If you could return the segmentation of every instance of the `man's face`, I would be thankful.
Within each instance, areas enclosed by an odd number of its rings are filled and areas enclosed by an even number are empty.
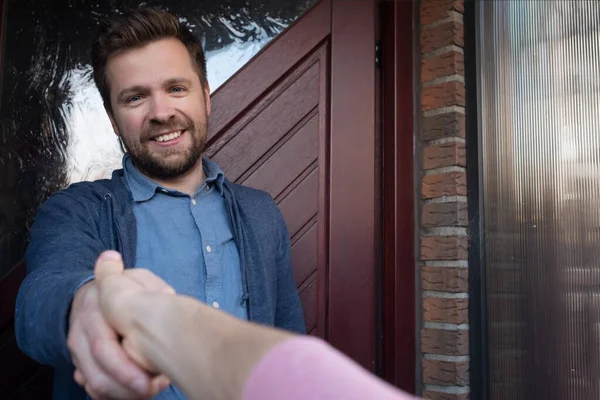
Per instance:
[[[112,111],[109,115],[116,133],[120,136],[136,167],[150,178],[165,179],[173,178],[184,174],[194,167],[203,153],[207,138],[208,118],[210,111],[210,95],[208,84],[202,85],[196,68],[185,46],[178,39],[163,39],[138,48],[127,50],[110,58],[106,66],[106,74],[109,87]]]

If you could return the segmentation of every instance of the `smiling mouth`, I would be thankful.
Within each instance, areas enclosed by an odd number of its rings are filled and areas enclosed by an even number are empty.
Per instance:
[[[167,142],[176,139],[181,136],[184,132],[186,130],[180,130],[178,131],[177,131],[162,135],[152,138],[151,140],[159,142]]]

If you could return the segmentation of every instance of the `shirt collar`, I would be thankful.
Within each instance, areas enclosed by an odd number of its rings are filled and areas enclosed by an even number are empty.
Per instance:
[[[203,168],[205,176],[205,185],[215,185],[219,191],[220,195],[223,195],[223,183],[225,178],[223,172],[218,165],[207,157],[203,157]]]
[[[173,193],[178,193],[163,187],[144,175],[136,169],[130,155],[126,153],[122,161],[124,173],[133,198],[137,202],[141,202],[149,200],[155,195],[158,190],[168,190]],[[223,195],[223,190],[224,174],[217,164],[203,156],[203,168],[205,176],[205,181],[200,190],[206,185],[216,185],[221,195]]]

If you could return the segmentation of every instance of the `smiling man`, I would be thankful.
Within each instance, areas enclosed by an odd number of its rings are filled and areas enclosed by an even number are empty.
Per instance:
[[[182,392],[160,376],[152,376],[128,357],[116,333],[99,312],[97,291],[93,277],[93,266],[102,251],[112,249],[119,251],[131,277],[150,290],[172,290],[195,298],[240,318],[297,332],[304,332],[303,316],[290,262],[289,235],[284,221],[272,198],[266,193],[231,183],[215,163],[204,157],[210,111],[210,92],[206,76],[205,56],[199,40],[166,11],[144,7],[105,21],[92,48],[94,78],[115,131],[126,148],[122,169],[115,171],[111,179],[76,184],[52,196],[41,208],[31,230],[31,242],[26,254],[28,274],[19,291],[16,314],[17,341],[22,350],[37,361],[55,367],[54,398],[67,399],[101,398],[116,399],[147,398],[184,399]],[[138,267],[152,271],[171,286],[166,287]]]

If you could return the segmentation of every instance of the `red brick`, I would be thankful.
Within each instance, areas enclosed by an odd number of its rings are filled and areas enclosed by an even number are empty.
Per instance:
[[[469,382],[469,361],[452,362],[435,360],[423,360],[423,380],[425,384],[429,384],[441,386],[448,386],[453,385],[466,386]]]
[[[421,259],[425,261],[436,260],[463,260],[468,258],[468,240],[466,236],[423,236],[421,239]]]
[[[449,298],[425,297],[423,300],[424,316],[424,320],[430,322],[450,323],[459,324],[464,324],[468,323],[468,299],[458,298]]]
[[[453,330],[455,331],[436,329],[424,328],[421,332],[421,351],[424,353],[456,356],[469,354],[469,334],[468,330]]]
[[[460,75],[464,76],[464,55],[457,51],[452,51],[431,57],[427,57],[422,60],[421,73],[421,81],[426,82],[443,77],[453,75]]]
[[[426,146],[424,149],[423,158],[424,169],[426,170],[450,166],[466,166],[466,146],[464,143],[454,142],[446,143]]]
[[[451,172],[425,176],[422,183],[422,197],[425,199],[437,198],[437,197],[458,195],[462,196],[466,196],[467,192],[466,183],[466,173],[464,172],[453,171]]]
[[[465,107],[465,86],[463,82],[455,81],[451,81],[428,86],[422,87],[421,98],[421,108],[423,112],[434,110],[444,107],[458,106]]]
[[[450,21],[438,26],[422,29],[421,34],[421,53],[423,54],[428,53],[446,46],[453,45],[464,47],[464,28],[462,23],[454,21]]]
[[[441,114],[429,117],[423,118],[422,127],[422,139],[427,141],[451,137],[465,137],[465,115],[455,112],[451,112],[449,113]]]
[[[425,390],[423,393],[423,399],[426,400],[470,400],[470,394],[468,393],[456,394],[450,393],[436,392],[438,391]]]
[[[464,12],[464,5],[462,0],[422,0],[420,7],[420,21],[421,25],[427,25],[449,17],[451,11],[456,11],[462,13]]]
[[[436,203],[425,204],[422,209],[422,214],[421,223],[424,228],[440,227],[466,227],[468,223],[467,203],[463,201],[458,202]]]
[[[423,290],[437,291],[457,293],[464,292],[468,292],[468,268],[440,267],[423,266],[421,275],[422,287]]]

